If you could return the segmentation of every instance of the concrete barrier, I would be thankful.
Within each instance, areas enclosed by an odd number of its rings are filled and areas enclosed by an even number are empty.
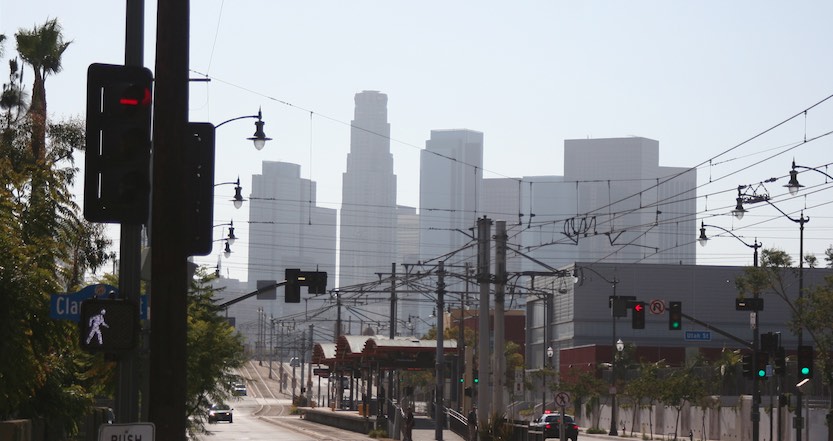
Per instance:
[[[375,427],[376,421],[376,416],[368,417],[361,416],[354,411],[335,411],[328,409],[323,410],[311,408],[303,408],[299,409],[303,414],[306,420],[358,433],[367,434]]]

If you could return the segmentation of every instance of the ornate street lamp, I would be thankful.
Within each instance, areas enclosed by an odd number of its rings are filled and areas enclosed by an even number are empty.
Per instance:
[[[267,137],[264,132],[263,127],[265,123],[262,119],[262,113],[260,108],[256,115],[249,115],[236,117],[222,122],[216,125],[215,129],[230,122],[242,119],[251,118],[256,119],[255,123],[256,129],[254,134],[246,139],[253,141],[254,146],[257,150],[261,150],[265,145],[266,141],[272,140],[272,138]]]

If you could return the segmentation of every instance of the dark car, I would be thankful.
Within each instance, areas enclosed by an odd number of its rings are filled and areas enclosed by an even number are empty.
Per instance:
[[[221,421],[228,421],[229,423],[233,423],[233,409],[226,404],[215,404],[210,407],[208,417],[208,423],[215,423]]]
[[[530,423],[530,428],[543,431],[545,438],[560,438],[560,426],[561,414],[549,413]],[[563,417],[565,429],[566,438],[573,441],[577,441],[579,427],[575,422],[573,416],[565,414]]]

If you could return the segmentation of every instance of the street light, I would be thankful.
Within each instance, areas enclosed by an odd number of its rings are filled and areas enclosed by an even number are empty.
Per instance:
[[[753,400],[751,412],[752,422],[752,441],[759,441],[760,419],[760,407],[761,397],[759,388],[760,382],[760,378],[757,374],[753,376]],[[758,250],[763,245],[755,239],[751,245],[728,229],[718,226],[705,224],[701,221],[700,235],[697,241],[704,247],[709,239],[706,235],[706,226],[719,229],[729,234],[749,248],[753,248],[753,264],[756,269],[758,266]],[[752,313],[754,314],[753,321],[753,331],[752,366],[758,366],[757,358],[759,354],[760,344],[759,317],[757,306],[758,304],[759,293],[756,289],[753,295],[755,300],[754,304],[756,309]],[[742,203],[739,203],[741,209],[743,209]]]
[[[233,220],[229,221],[231,222],[214,225],[213,228],[219,227],[222,226],[229,226],[228,230],[228,234],[226,238],[225,239],[229,245],[233,245],[235,242],[237,238],[234,232]]]
[[[798,314],[801,318],[801,313],[803,293],[804,273],[804,225],[809,222],[810,218],[803,215],[803,210],[801,210],[799,218],[794,218],[769,201],[769,195],[745,195],[740,192],[747,186],[738,186],[738,207],[733,212],[739,220],[742,216],[742,213],[746,211],[743,207],[743,203],[750,203],[765,202],[774,208],[785,217],[791,221],[799,224],[800,235],[799,260],[798,306]],[[795,188],[796,193],[801,186],[797,180],[797,172],[794,174],[796,166],[793,162],[793,169],[790,174],[791,178],[787,188]],[[802,407],[801,397],[802,392],[799,388],[796,393],[796,415],[801,415]],[[798,340],[798,346],[803,346],[803,327],[799,327],[797,334]],[[800,424],[795,424],[796,439],[802,439],[801,434],[802,428]],[[807,168],[818,172],[830,176],[825,173],[812,168]],[[735,213],[738,209],[742,210],[740,216]]]
[[[266,141],[272,140],[272,138],[267,137],[264,132],[263,127],[266,123],[262,121],[262,117],[261,108],[256,115],[249,115],[236,117],[222,122],[216,125],[215,129],[227,123],[241,119],[252,118],[258,119],[255,123],[256,129],[252,137],[246,139],[253,141],[254,146],[257,150],[261,150],[265,145]]]
[[[242,196],[242,188],[240,184],[239,175],[236,181],[217,183],[213,186],[228,185],[235,185],[235,194],[232,200],[235,208],[237,209],[241,208],[242,204],[245,200]]]
[[[617,342],[616,331],[616,318],[617,304],[619,300],[617,296],[617,285],[620,281],[615,277],[611,280],[609,280],[597,271],[589,267],[581,267],[581,270],[587,269],[594,273],[606,282],[611,284],[613,289],[613,294],[610,301],[612,333],[611,353],[615,347],[619,351],[619,343],[622,343],[620,338]],[[618,436],[617,421],[616,385],[615,381],[616,361],[616,354],[612,352],[612,362],[610,391],[611,395],[611,420],[609,436]],[[583,276],[581,278],[575,277],[573,278],[579,282],[583,281]]]

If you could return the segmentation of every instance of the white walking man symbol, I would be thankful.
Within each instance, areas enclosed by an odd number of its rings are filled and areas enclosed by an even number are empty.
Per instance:
[[[92,316],[89,320],[89,329],[90,329],[86,342],[88,345],[93,338],[96,337],[99,345],[103,344],[102,334],[100,327],[103,326],[109,328],[109,325],[105,322],[104,315],[106,314],[106,310],[102,309],[100,313]]]

